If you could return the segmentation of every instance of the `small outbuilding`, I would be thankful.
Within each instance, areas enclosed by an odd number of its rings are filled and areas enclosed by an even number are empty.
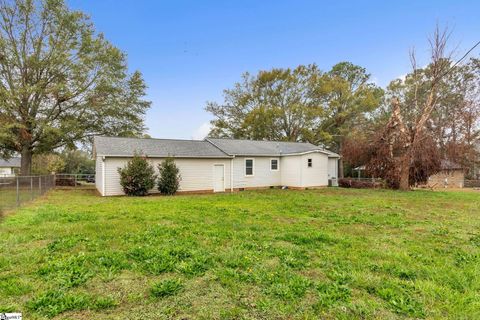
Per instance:
[[[465,176],[465,172],[464,168],[460,165],[448,160],[441,160],[441,171],[429,177],[428,182],[428,186],[435,188],[463,188],[464,184]]]
[[[14,157],[7,160],[3,159],[0,158],[0,177],[10,177],[15,176],[21,166],[21,158],[17,157]]]
[[[173,157],[180,171],[181,179],[179,192],[230,192],[248,189],[276,187],[287,187],[295,189],[301,189],[328,186],[329,179],[336,179],[338,175],[338,163],[339,155],[315,145],[308,143],[273,141],[262,141],[206,138],[205,140],[188,140],[110,137],[96,136],[94,140],[94,155],[96,162],[96,188],[102,196],[123,195],[118,168],[123,168],[135,153],[145,155],[155,168],[167,157]],[[152,192],[157,192],[155,188]]]

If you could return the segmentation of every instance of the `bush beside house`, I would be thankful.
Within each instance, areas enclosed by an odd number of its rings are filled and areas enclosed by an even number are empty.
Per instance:
[[[166,158],[158,167],[159,170],[158,189],[162,194],[168,195],[172,195],[176,193],[179,187],[180,182],[181,178],[178,167],[175,164],[173,158]]]
[[[148,191],[152,189],[155,185],[156,176],[154,168],[147,160],[146,157],[139,156],[138,154],[135,154],[133,158],[127,164],[124,168],[119,168],[118,171],[120,175],[120,183],[126,195],[133,196],[144,196],[148,194]]]

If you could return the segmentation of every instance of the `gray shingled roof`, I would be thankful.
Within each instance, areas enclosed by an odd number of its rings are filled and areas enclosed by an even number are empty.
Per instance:
[[[228,158],[230,157],[207,141],[189,140],[154,139],[144,138],[146,139],[134,138],[108,137],[96,136],[94,139],[94,149],[97,156],[131,156],[136,152],[152,157],[165,157],[169,156],[190,158]]]
[[[13,157],[15,158],[10,158],[9,160],[5,160],[0,158],[0,167],[21,167],[21,158],[17,157]]]
[[[223,151],[230,155],[255,156],[277,156],[310,152],[321,152],[333,157],[339,157],[339,155],[314,145],[310,143],[288,142],[267,141],[249,140],[226,139],[210,138],[206,138]]]
[[[310,152],[321,152],[326,154],[331,157],[340,157],[335,153],[331,152],[309,143],[285,142],[244,140],[226,139],[218,139],[208,138],[202,141],[194,140],[152,139],[109,137],[96,136],[94,139],[94,149],[97,156],[132,156],[136,151],[151,157],[164,157],[168,156],[194,158],[228,158],[235,155],[248,156],[277,156]]]

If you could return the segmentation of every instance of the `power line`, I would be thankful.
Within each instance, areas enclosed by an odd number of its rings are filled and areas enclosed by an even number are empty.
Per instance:
[[[462,61],[477,47],[480,45],[480,41],[478,41],[475,45],[468,50],[461,58],[454,63],[454,65],[449,68],[444,74],[439,77],[440,78],[444,77],[446,75],[452,70]]]

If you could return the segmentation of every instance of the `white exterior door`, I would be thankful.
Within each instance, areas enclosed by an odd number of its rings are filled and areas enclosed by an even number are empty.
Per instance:
[[[213,178],[214,192],[223,192],[225,191],[224,178],[225,180],[224,173],[225,173],[224,166],[223,164],[215,164],[214,167],[214,176]]]

